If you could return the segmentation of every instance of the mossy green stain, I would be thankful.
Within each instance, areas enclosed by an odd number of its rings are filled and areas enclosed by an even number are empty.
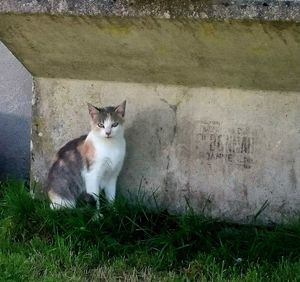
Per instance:
[[[162,83],[204,86],[237,87],[252,89],[287,90],[300,90],[300,82],[296,77],[300,75],[299,70],[295,65],[300,64],[299,54],[300,50],[300,24],[290,22],[235,20],[224,21],[208,20],[199,20],[183,18],[174,19],[140,18],[132,18],[80,16],[34,15],[24,15],[6,14],[0,16],[0,29],[1,39],[25,65],[33,75],[44,77],[141,82],[142,83],[157,82]],[[253,69],[257,71],[257,77],[253,77]]]

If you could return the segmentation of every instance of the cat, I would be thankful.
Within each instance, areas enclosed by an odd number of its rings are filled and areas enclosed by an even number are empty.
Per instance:
[[[103,189],[108,202],[114,202],[116,193],[116,182],[124,161],[126,149],[126,144],[124,136],[124,121],[126,102],[125,100],[120,105],[101,108],[88,104],[88,109],[90,117],[91,129],[89,133],[69,142],[60,149],[56,155],[56,159],[50,169],[48,175],[46,187],[46,192],[51,202],[50,207],[54,209],[75,207],[79,200],[84,200],[100,209],[99,195]]]

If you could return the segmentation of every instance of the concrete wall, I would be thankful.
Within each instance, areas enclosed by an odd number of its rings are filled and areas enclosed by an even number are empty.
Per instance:
[[[87,132],[89,128],[89,119],[86,101],[101,106],[116,104],[124,99],[128,101],[126,117],[127,158],[119,183],[119,192],[134,198],[141,189],[146,203],[154,205],[153,192],[159,205],[173,212],[185,211],[187,203],[197,211],[226,219],[244,222],[251,222],[254,216],[266,202],[267,206],[260,219],[266,223],[283,221],[296,214],[300,205],[299,187],[300,171],[300,95],[296,92],[274,92],[270,91],[188,87],[153,84],[141,84],[110,82],[47,79],[35,79],[36,89],[33,129],[34,152],[33,173],[36,181],[43,182],[55,151],[69,140]]]
[[[0,96],[1,96],[0,111],[0,178],[8,175],[18,177],[26,178],[29,176],[30,154],[31,111],[32,79],[30,74],[12,54],[0,41]]]
[[[57,149],[69,140],[88,131],[87,101],[100,106],[120,103],[124,98],[128,100],[126,137],[128,141],[128,154],[119,183],[121,193],[133,198],[142,190],[145,202],[154,206],[154,196],[159,205],[173,212],[182,212],[189,205],[199,212],[239,222],[252,222],[258,212],[265,209],[258,219],[265,223],[284,221],[299,213],[300,192],[299,181],[300,135],[299,127],[300,67],[300,1],[229,1],[194,1],[190,0],[174,1],[130,1],[124,0],[92,1],[72,0],[50,1],[35,1],[31,0],[11,1],[5,0],[0,2],[0,38],[31,72],[35,77],[32,135],[33,146],[32,179],[43,184],[53,155]]]

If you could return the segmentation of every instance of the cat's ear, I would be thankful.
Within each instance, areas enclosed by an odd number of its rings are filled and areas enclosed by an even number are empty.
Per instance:
[[[98,108],[89,103],[87,103],[90,116],[93,118],[94,118],[94,116],[98,114],[99,110]]]
[[[115,106],[115,111],[119,116],[123,118],[125,116],[126,100],[124,100],[121,104],[116,107]]]

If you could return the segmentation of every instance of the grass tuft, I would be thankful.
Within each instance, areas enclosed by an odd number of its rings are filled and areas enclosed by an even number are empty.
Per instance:
[[[172,215],[165,211],[150,211],[140,205],[130,205],[120,197],[113,206],[102,202],[101,211],[103,217],[93,221],[95,210],[85,207],[69,210],[52,211],[46,201],[33,199],[22,181],[9,180],[0,183],[0,272],[4,281],[63,281],[67,279],[71,281],[115,281],[119,280],[134,281],[283,281],[296,281],[300,279],[300,223],[270,227],[237,225],[223,222],[191,213],[182,216]]]

